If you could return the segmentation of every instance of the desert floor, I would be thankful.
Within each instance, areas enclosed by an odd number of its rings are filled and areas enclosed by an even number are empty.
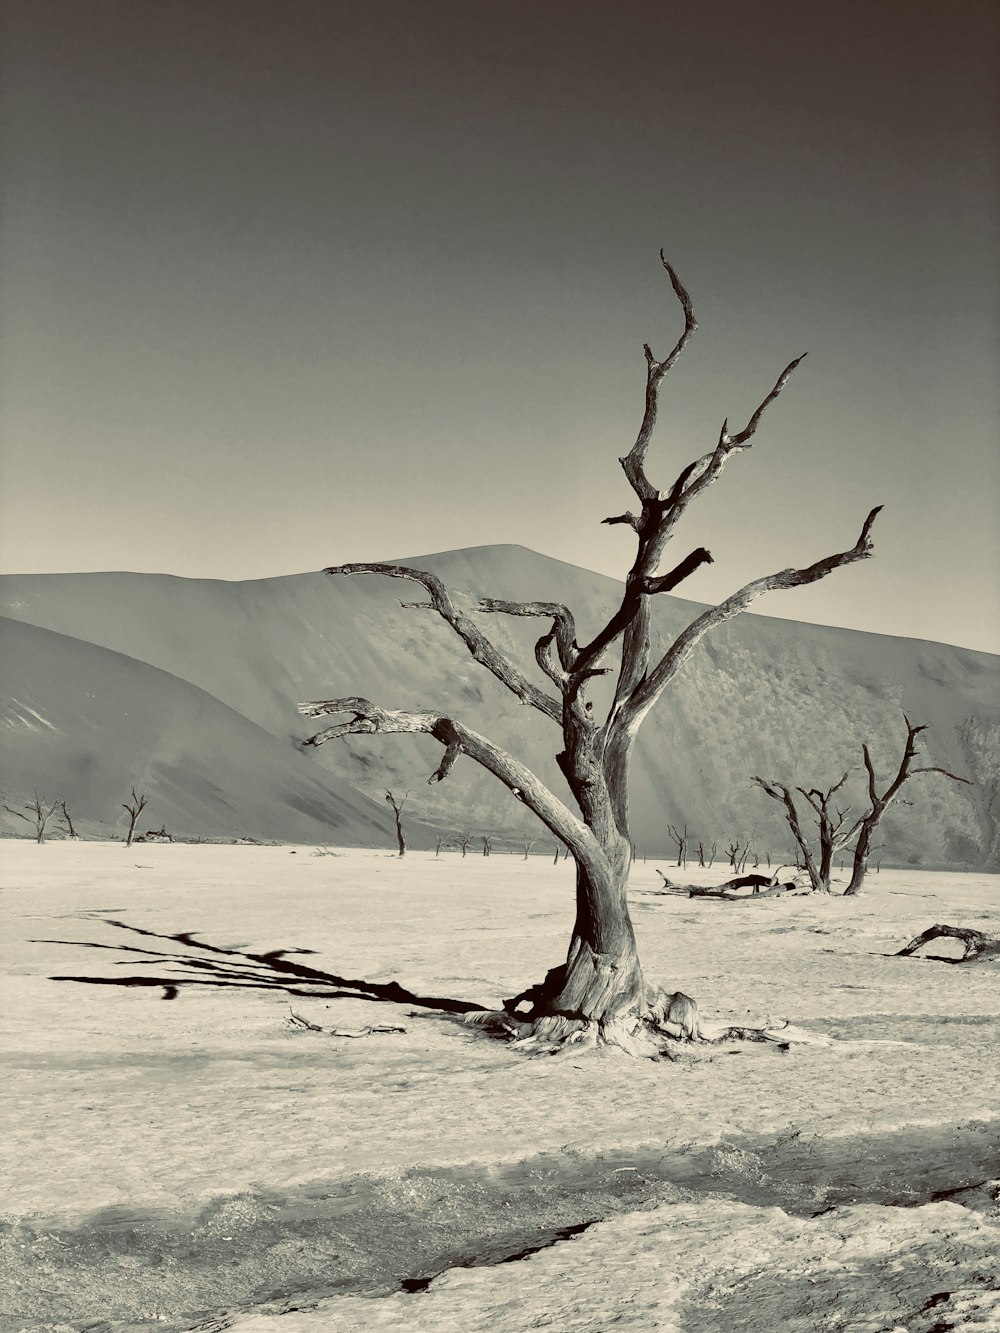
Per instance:
[[[633,913],[647,976],[698,997],[706,1017],[786,1017],[823,1041],[783,1051],[769,1044],[694,1048],[673,1062],[640,1062],[610,1051],[529,1058],[454,1020],[408,1005],[246,988],[232,955],[204,955],[165,937],[188,931],[211,945],[248,950],[311,949],[289,957],[340,977],[399,982],[413,992],[492,1004],[534,982],[563,957],[572,920],[572,866],[543,857],[408,854],[279,847],[2,843],[3,862],[0,1329],[236,1329],[243,1333],[364,1333],[368,1330],[755,1330],[840,1330],[864,1333],[1000,1328],[1000,969],[888,957],[933,922],[1000,930],[1000,879],[975,875],[882,870],[858,901],[810,896],[730,904],[659,895],[654,862],[633,869]],[[130,947],[215,959],[198,986],[125,987],[61,978],[181,980],[191,972]],[[291,1011],[324,1028],[356,1033],[373,1024],[406,1029],[345,1037],[294,1026]],[[705,884],[725,877],[719,867],[686,875]]]

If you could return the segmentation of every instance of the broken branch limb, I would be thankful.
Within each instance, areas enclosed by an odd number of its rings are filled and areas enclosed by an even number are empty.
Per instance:
[[[576,646],[575,639],[576,633],[574,616],[564,604],[540,601],[518,602],[495,598],[481,598],[471,609],[484,613],[496,613],[519,617],[538,617],[551,618],[553,622],[551,633],[557,645],[561,665],[567,671],[572,665]]]

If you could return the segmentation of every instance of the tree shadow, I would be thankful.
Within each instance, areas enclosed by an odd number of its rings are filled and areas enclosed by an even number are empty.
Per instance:
[[[411,1005],[452,1014],[487,1011],[485,1006],[455,998],[417,995],[393,981],[380,983],[342,977],[287,958],[288,954],[312,954],[312,950],[300,948],[277,949],[259,953],[219,946],[196,939],[192,930],[168,934],[141,928],[113,918],[98,917],[103,924],[147,938],[182,947],[190,952],[133,945],[47,939],[31,942],[58,944],[130,955],[117,961],[116,966],[135,965],[161,969],[161,975],[141,973],[111,977],[91,975],[54,975],[48,979],[94,985],[162,988],[164,1000],[176,999],[182,986],[196,986],[235,989],[277,990],[293,996],[325,999],[344,998]]]

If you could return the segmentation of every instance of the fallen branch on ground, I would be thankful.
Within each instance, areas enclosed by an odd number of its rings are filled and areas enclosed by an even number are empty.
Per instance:
[[[662,871],[656,870],[663,881],[665,893],[691,898],[697,897],[719,899],[730,901],[749,901],[755,899],[780,895],[796,890],[799,886],[793,881],[779,884],[762,876],[755,875],[740,877],[716,886],[702,886],[691,884],[679,885],[673,883]],[[752,893],[739,893],[740,888],[752,888]]]
[[[398,1025],[384,1024],[367,1025],[358,1029],[348,1029],[336,1028],[326,1029],[319,1025],[313,1023],[294,1011],[290,1010],[289,1023],[296,1029],[320,1032],[337,1037],[356,1039],[372,1035],[393,1034],[401,1034],[406,1032],[406,1028]]]
[[[937,924],[930,927],[912,940],[893,956],[911,956],[926,943],[937,938],[956,938],[964,943],[964,954],[959,958],[935,955],[925,955],[926,960],[952,963],[979,962],[1000,957],[1000,937],[969,928],[956,927],[944,924]]]

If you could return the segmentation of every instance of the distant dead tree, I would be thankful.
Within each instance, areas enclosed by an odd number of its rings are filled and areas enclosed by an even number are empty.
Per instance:
[[[681,831],[671,824],[667,825],[668,834],[677,847],[677,860],[676,865],[679,867],[686,866],[687,856],[688,828],[686,822]]]
[[[467,850],[473,839],[473,834],[467,830],[459,834],[456,839],[458,845],[460,846],[463,858],[467,855]]]
[[[60,799],[59,804],[62,816],[62,827],[69,837],[74,840],[78,837],[65,799]]]
[[[523,860],[528,861],[531,849],[537,840],[539,835],[538,833],[522,833],[521,837],[523,848]]]
[[[392,809],[394,814],[399,858],[404,857],[406,849],[405,837],[401,819],[402,811],[410,793],[404,793],[401,797],[397,797],[393,792],[387,789],[385,793],[385,799]]]
[[[882,792],[878,792],[878,781],[868,745],[862,747],[868,782],[869,809],[858,822],[858,834],[855,846],[851,879],[844,896],[854,896],[861,892],[867,870],[868,860],[872,852],[872,838],[883,816],[906,782],[920,774],[936,773],[963,784],[972,785],[969,780],[938,766],[913,767],[913,762],[918,754],[916,739],[919,734],[927,729],[927,724],[913,725],[904,714],[903,720],[907,731],[904,751],[895,776]]]
[[[445,835],[443,833],[437,832],[435,840],[435,857],[439,858],[442,847],[448,845]]]
[[[842,810],[831,806],[834,797],[847,781],[850,772],[845,772],[839,780],[826,790],[795,788],[816,814],[819,837],[819,853],[817,858],[803,829],[794,795],[788,786],[775,782],[768,782],[756,775],[752,781],[770,797],[783,805],[785,817],[798,848],[798,860],[809,875],[811,885],[814,891],[830,894],[833,859],[837,852],[849,844],[857,833],[858,822],[848,825],[849,806]]]
[[[482,846],[482,853],[483,857],[488,857],[491,855],[493,843],[496,835],[492,833],[479,836]]]
[[[130,802],[123,803],[122,807],[129,814],[130,822],[125,847],[131,847],[138,818],[148,802],[147,793],[137,794],[136,789],[132,785],[130,797]]]
[[[573,612],[562,603],[482,597],[459,600],[435,574],[404,565],[353,563],[327,569],[335,576],[376,575],[412,581],[423,587],[428,599],[418,604],[441,617],[477,661],[526,706],[534,708],[557,730],[557,762],[576,809],[551,790],[524,763],[481,734],[437,708],[390,710],[362,697],[341,697],[302,704],[299,711],[313,718],[332,714],[342,719],[307,739],[308,746],[359,734],[428,733],[443,746],[443,759],[429,780],[443,781],[463,754],[490,772],[571,850],[577,867],[575,921],[566,957],[537,984],[508,1000],[493,1021],[539,1048],[553,1051],[568,1042],[613,1043],[633,1053],[662,1054],[664,1038],[699,1032],[697,1017],[690,1019],[691,1000],[645,982],[627,902],[631,847],[628,783],[631,760],[642,723],[709,632],[744,611],[764,593],[809,585],[870,555],[877,508],[869,513],[853,546],[801,568],[789,568],[752,580],[718,605],[703,610],[658,656],[653,654],[652,603],[713,559],[707,549],[698,546],[666,572],[659,572],[668,543],[687,508],[719,478],[730,458],[747,450],[767,409],[775,402],[803,357],[797,357],[783,370],[741,430],[724,421],[715,444],[683,466],[671,485],[654,484],[646,472],[646,457],[657,416],[661,385],[697,328],[691,300],[664,253],[660,261],[683,311],[684,328],[672,351],[660,361],[647,343],[643,417],[635,442],[620,461],[638,507],[603,520],[633,530],[637,550],[617,609],[589,642],[580,642]],[[546,684],[531,679],[484,632],[475,616],[538,617],[549,624],[535,645],[535,660]],[[616,678],[606,713],[587,695],[594,678],[611,673]]]
[[[739,875],[744,872],[751,848],[750,840],[742,844],[738,838],[730,841],[729,845],[726,849],[726,855],[735,874]]]
[[[40,796],[36,791],[31,799],[24,806],[25,813],[4,803],[4,808],[12,815],[34,825],[36,842],[40,845],[44,839],[45,829],[49,819],[58,807],[60,802],[56,801],[49,805],[47,799]]]

